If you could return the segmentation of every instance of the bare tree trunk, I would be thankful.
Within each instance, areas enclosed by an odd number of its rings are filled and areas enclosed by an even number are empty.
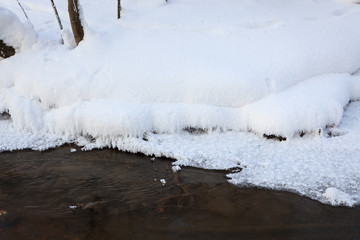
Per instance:
[[[6,45],[0,38],[0,57],[5,58],[11,57],[11,56],[15,55],[15,49],[11,46]]]
[[[117,9],[117,18],[120,19],[121,15],[120,13],[122,9],[121,4],[121,0],[116,1],[118,2]]]
[[[84,34],[83,26],[82,26],[79,14],[79,9],[78,0],[68,0],[68,9],[71,25],[72,29],[76,44],[78,45],[81,40],[83,40]]]

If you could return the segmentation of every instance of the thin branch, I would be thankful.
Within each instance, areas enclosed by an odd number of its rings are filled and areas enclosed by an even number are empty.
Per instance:
[[[16,0],[18,4],[22,10],[26,18],[30,21],[26,13],[19,0]]]
[[[60,30],[63,30],[63,28],[60,17],[59,16],[57,9],[53,0],[51,0],[52,6],[54,10],[55,14],[56,15]]]
[[[120,13],[122,9],[121,4],[121,0],[118,0],[117,3],[118,3],[117,8],[117,18],[120,19],[121,15]]]

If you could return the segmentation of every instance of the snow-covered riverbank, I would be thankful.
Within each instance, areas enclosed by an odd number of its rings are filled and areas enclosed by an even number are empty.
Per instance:
[[[21,10],[14,1],[2,0],[0,4],[1,24],[7,24],[0,36],[9,43],[13,40],[18,54],[0,62],[0,112],[8,112],[12,118],[0,120],[0,150],[12,150],[30,148],[41,150],[68,142],[76,142],[87,149],[113,147],[127,151],[176,158],[175,164],[213,169],[244,168],[241,172],[230,174],[231,183],[294,191],[329,204],[353,206],[360,203],[360,131],[360,103],[360,77],[355,74],[360,68],[360,29],[360,6],[349,2],[331,0],[311,1],[254,0],[250,1],[169,1],[151,0],[123,1],[122,19],[116,20],[116,7],[113,1],[81,1],[86,21],[85,38],[77,48],[61,44],[57,23],[50,3],[39,1],[22,1],[35,29],[20,24],[8,10],[12,11],[24,22]],[[65,2],[56,3],[65,28],[70,29]],[[287,141],[264,140],[263,134],[285,137]]]

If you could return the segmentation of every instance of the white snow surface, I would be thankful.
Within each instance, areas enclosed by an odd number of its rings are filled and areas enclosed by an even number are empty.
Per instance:
[[[166,182],[166,180],[164,179],[160,179],[160,184],[161,182],[162,186],[165,186]]]
[[[181,170],[181,167],[179,165],[175,165],[172,167],[172,171],[175,173]]]
[[[37,37],[36,33],[29,22],[22,23],[16,15],[7,9],[0,5],[0,38],[6,44],[13,47],[17,50],[26,50],[32,47],[37,41]]]
[[[350,200],[348,200],[352,198],[348,194],[341,191],[335,188],[331,187],[330,187],[326,189],[324,194],[322,195],[329,200],[332,205],[340,205],[344,204],[345,205],[350,205],[354,203]]]
[[[245,1],[181,0],[124,0],[121,20],[116,20],[116,4],[109,0],[99,1],[81,0],[83,16],[86,21],[84,40],[75,48],[69,30],[66,1],[55,1],[65,29],[60,32],[50,1],[22,0],[32,25],[25,18],[14,0],[0,0],[0,38],[19,50],[15,56],[0,61],[0,113],[7,112],[12,118],[0,117],[0,152],[28,148],[40,150],[58,146],[66,142],[75,142],[87,149],[111,147],[130,152],[140,152],[150,155],[170,157],[176,159],[175,165],[193,166],[210,169],[243,168],[228,175],[234,184],[292,191],[328,204],[353,206],[360,204],[360,102],[360,27],[360,6],[350,1],[328,0],[249,0]],[[281,142],[262,138],[263,134],[286,137],[287,141]],[[61,45],[61,35],[64,39],[65,45]]]

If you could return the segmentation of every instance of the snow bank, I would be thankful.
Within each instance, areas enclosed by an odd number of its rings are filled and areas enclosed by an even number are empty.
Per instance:
[[[356,73],[360,68],[360,28],[360,5],[329,0],[311,1],[294,0],[290,1],[273,0],[241,1],[230,0],[223,2],[212,0],[191,1],[187,0],[169,1],[123,1],[122,19],[116,20],[113,2],[80,1],[87,24],[84,40],[74,49],[69,48],[72,41],[67,33],[67,46],[60,45],[55,39],[61,36],[57,31],[55,18],[51,8],[40,1],[24,1],[42,44],[34,46],[13,57],[0,62],[0,112],[8,112],[12,119],[0,121],[1,131],[0,151],[27,148],[41,149],[73,140],[87,149],[106,147],[115,147],[121,150],[176,158],[177,164],[215,169],[243,168],[242,172],[231,174],[231,183],[290,190],[327,203],[351,205],[359,204],[359,151],[356,144],[359,139],[358,120],[356,107],[347,108],[348,118],[355,119],[346,131],[340,127],[344,120],[344,110],[350,101],[360,100],[360,77]],[[0,15],[15,29],[26,28],[14,15],[0,7]],[[6,25],[5,37],[22,46],[28,45],[24,35],[12,33]],[[264,134],[286,137],[288,141],[280,143],[258,138]],[[60,17],[67,19],[65,2],[58,3]],[[329,188],[336,188],[344,194],[325,191]],[[8,7],[12,6],[10,0],[3,0]],[[10,139],[19,139],[19,144]],[[70,27],[65,20],[64,27]]]
[[[41,133],[37,132],[35,133],[26,131],[22,131],[14,128],[12,120],[5,120],[0,117],[0,147],[1,145],[0,151],[0,155],[2,151],[10,151],[26,149],[38,150],[42,151],[51,148],[55,147],[60,146],[66,143],[66,140],[60,136],[53,135],[48,133]]]
[[[333,133],[330,138],[329,132],[316,133],[282,142],[264,139],[245,132],[214,132],[210,134],[192,134],[188,133],[172,134],[158,134],[150,133],[142,138],[117,137],[112,139],[99,137],[95,139],[87,136],[74,139],[68,139],[63,136],[58,136],[40,132],[34,133],[14,129],[11,120],[0,120],[0,145],[2,150],[14,150],[26,148],[32,148],[36,150],[59,146],[65,142],[74,141],[79,145],[84,146],[83,150],[88,150],[110,146],[117,149],[134,153],[141,152],[148,155],[162,156],[177,159],[173,166],[183,165],[211,169],[243,169],[228,175],[231,183],[247,187],[255,186],[279,190],[285,190],[297,193],[328,204],[352,206],[360,204],[360,163],[359,159],[360,153],[360,102],[355,102],[348,105],[345,110],[343,119],[337,128],[333,127],[327,130]],[[335,192],[330,189],[335,188]]]
[[[273,134],[278,136],[293,137],[294,133],[307,133],[326,128],[328,126],[335,126],[339,124],[343,114],[343,110],[350,100],[358,99],[360,95],[359,89],[360,85],[360,77],[355,78],[347,74],[325,75],[307,80],[296,85],[280,93],[270,95],[243,108],[244,112],[243,116],[247,119],[248,123],[247,128],[260,134],[265,133],[269,135]]]
[[[37,37],[36,33],[29,22],[22,23],[16,15],[7,9],[0,6],[0,39],[4,41],[4,43],[15,48],[20,51],[28,49],[37,42]]]
[[[360,97],[359,91],[360,77],[353,77],[348,74],[333,74],[310,79],[279,93],[270,95],[258,101],[240,108],[223,107],[200,104],[174,103],[134,103],[105,98],[82,101],[63,107],[54,106],[50,108],[41,101],[27,99],[19,95],[13,90],[2,90],[0,107],[3,111],[7,111],[11,114],[14,126],[20,129],[27,129],[35,132],[42,129],[55,134],[64,134],[70,138],[74,138],[85,135],[90,135],[94,137],[106,137],[113,138],[121,136],[134,137],[141,137],[149,132],[166,133],[179,133],[189,128],[198,129],[208,132],[215,130],[252,131],[260,135],[264,134],[282,136],[290,138],[299,133],[311,133],[330,126],[338,125],[343,115],[343,109],[349,101]]]

